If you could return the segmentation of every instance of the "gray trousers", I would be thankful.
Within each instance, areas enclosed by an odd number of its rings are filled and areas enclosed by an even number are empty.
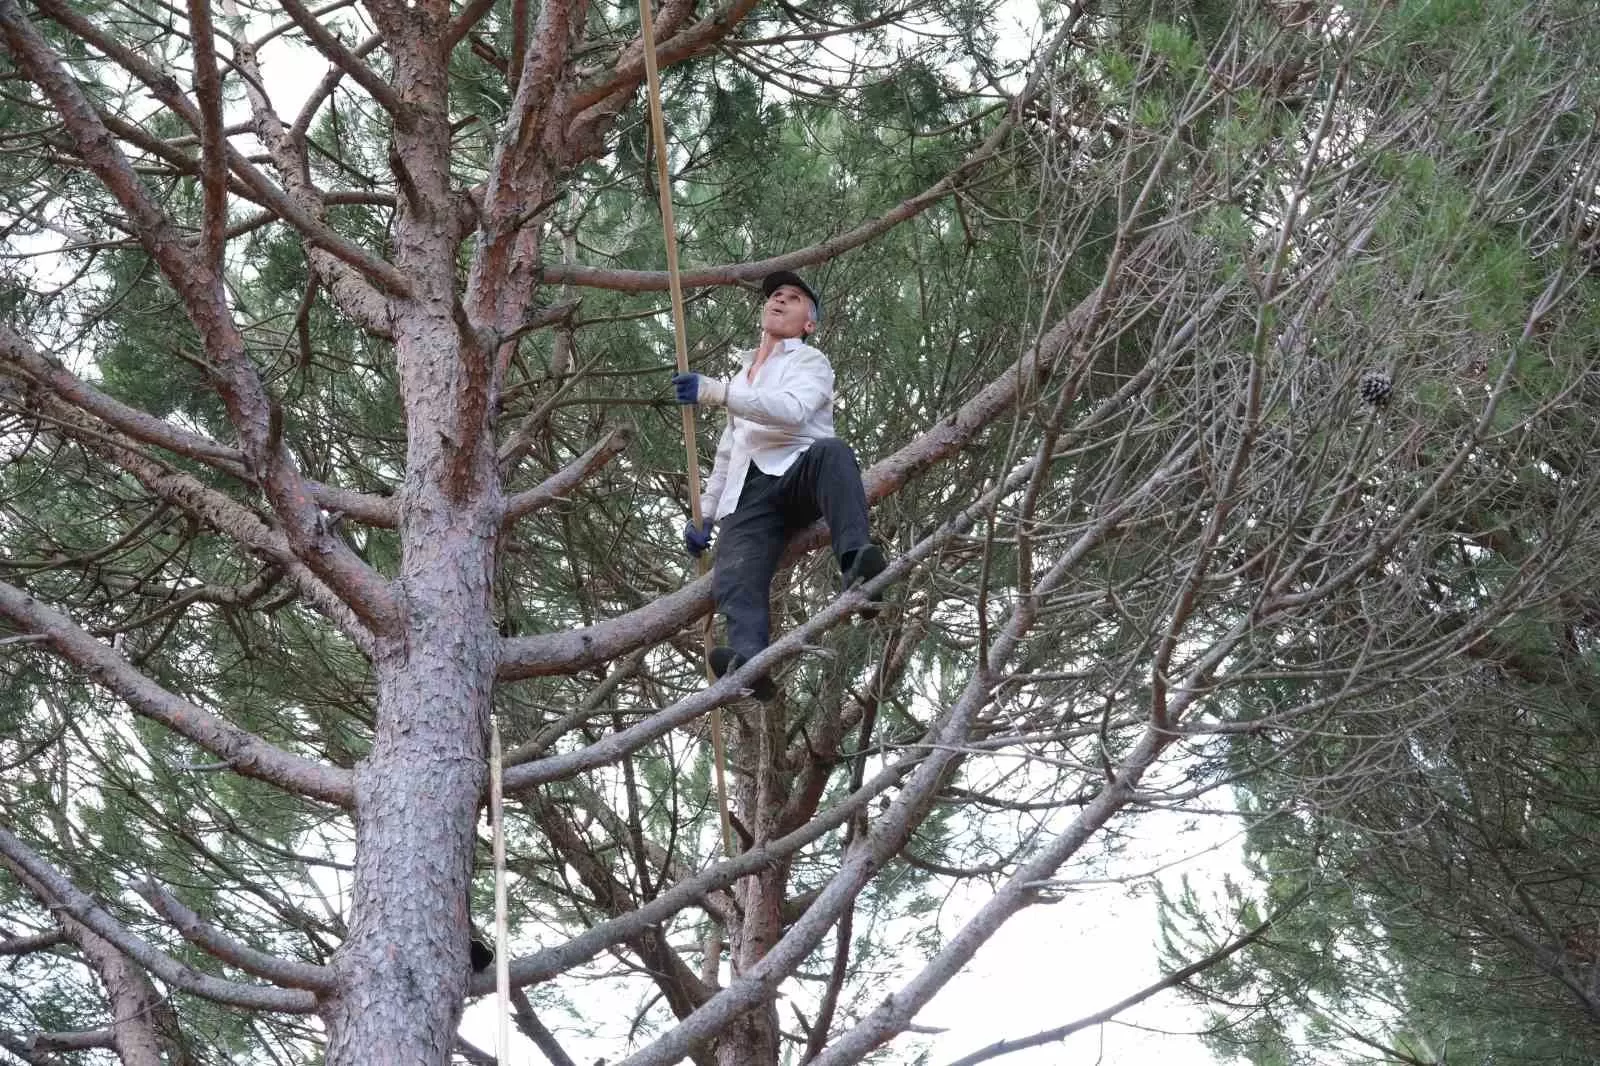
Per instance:
[[[810,445],[781,476],[766,475],[751,463],[736,509],[722,520],[714,574],[714,593],[717,607],[727,622],[729,646],[747,659],[764,649],[770,641],[769,603],[771,583],[788,537],[822,517],[826,519],[836,559],[869,544],[867,504],[858,463],[852,449],[838,438],[822,438]]]

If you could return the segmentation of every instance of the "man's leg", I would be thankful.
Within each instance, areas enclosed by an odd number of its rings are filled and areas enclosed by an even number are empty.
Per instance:
[[[786,514],[793,527],[803,527],[821,516],[827,521],[835,554],[845,568],[853,553],[869,545],[868,509],[858,463],[852,449],[839,438],[822,438],[810,445],[784,474],[778,483]]]
[[[766,648],[770,637],[769,603],[770,587],[785,540],[785,523],[777,490],[779,479],[762,473],[752,463],[736,510],[723,520],[715,555],[714,592],[717,607],[727,621],[729,646],[745,660]]]
[[[795,528],[809,525],[819,514],[826,519],[845,590],[875,578],[888,565],[882,551],[870,542],[867,505],[858,462],[851,448],[838,438],[825,438],[814,442],[785,473],[780,485],[788,517]],[[876,617],[883,599],[880,591],[860,611],[867,618]]]

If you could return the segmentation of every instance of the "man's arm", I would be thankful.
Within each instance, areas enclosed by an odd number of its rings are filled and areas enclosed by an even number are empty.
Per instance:
[[[818,412],[832,405],[834,374],[826,358],[813,348],[795,356],[796,361],[780,387],[752,385],[745,374],[739,374],[727,383],[723,402],[731,414],[773,427],[798,431]]]

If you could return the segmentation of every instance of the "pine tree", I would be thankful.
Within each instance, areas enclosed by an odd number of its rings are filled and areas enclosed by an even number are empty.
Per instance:
[[[780,699],[759,706],[703,678],[699,635],[711,592],[680,552],[686,475],[678,412],[664,386],[673,359],[636,12],[577,2],[251,9],[2,0],[6,289],[1,339],[0,860],[1,1048],[32,1063],[70,1047],[107,1048],[124,1061],[486,1062],[458,1031],[465,1003],[494,986],[470,961],[490,914],[484,803],[491,718],[505,735],[515,1023],[556,1064],[570,1032],[594,1037],[629,1064],[840,1064],[923,1054],[917,1014],[1011,915],[1066,891],[1082,866],[1116,863],[1120,833],[1152,805],[1184,807],[1345,725],[1338,760],[1403,750],[1415,722],[1372,710],[1412,706],[1593,573],[1580,533],[1593,526],[1589,201],[1600,153],[1574,111],[1595,89],[1569,38],[1581,5],[1107,3],[1045,12],[1030,56],[1008,64],[991,7],[664,3],[656,13],[695,369],[725,375],[752,331],[750,290],[770,268],[804,268],[821,288],[842,433],[856,448],[897,585],[879,621],[856,623],[816,531],[800,538],[773,592]],[[724,707],[735,842],[722,855],[708,711]],[[285,41],[331,65],[301,109],[278,102]],[[955,884],[983,899],[955,931],[935,918]],[[1395,384],[1377,418],[1360,376],[1376,367]]]

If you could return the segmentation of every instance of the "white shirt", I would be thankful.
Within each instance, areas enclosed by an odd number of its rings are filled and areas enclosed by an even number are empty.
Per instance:
[[[756,354],[754,350],[739,352],[741,371],[727,383],[725,402],[729,419],[720,439],[712,471],[701,497],[701,514],[719,521],[735,509],[751,462],[765,474],[782,475],[808,446],[817,440],[835,436],[832,413],[834,374],[824,353],[796,338],[783,339],[769,354],[752,383],[748,372]]]

